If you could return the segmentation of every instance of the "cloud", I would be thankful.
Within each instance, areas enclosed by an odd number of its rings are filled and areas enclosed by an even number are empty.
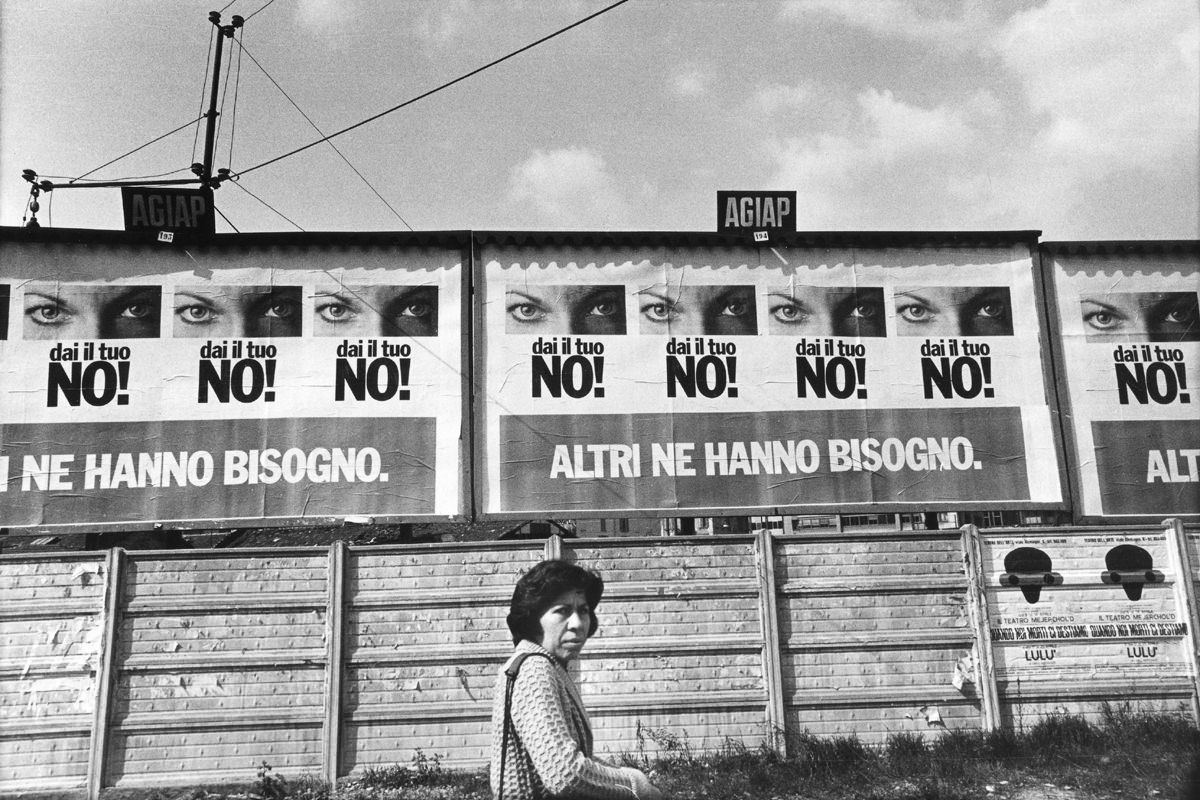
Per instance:
[[[317,31],[333,29],[341,29],[352,24],[357,16],[354,0],[298,0],[294,6],[297,21],[304,27]]]
[[[586,148],[574,147],[547,151],[535,150],[532,155],[512,170],[506,199],[526,218],[532,218],[537,226],[550,228],[596,230],[625,227],[631,218],[631,209],[613,178],[607,171],[603,158]]]
[[[988,16],[987,4],[982,0],[961,0],[957,3],[939,2],[932,3],[915,0],[785,0],[781,7],[781,17],[786,20],[832,17],[846,24],[861,28],[881,37],[899,37],[919,41],[936,41],[958,48],[966,46],[985,30]],[[937,13],[926,13],[930,9],[935,9]]]
[[[408,5],[406,8],[417,12],[413,18],[412,29],[418,38],[441,44],[449,43],[462,34],[470,21],[478,16],[479,10],[468,0],[443,0],[431,8],[418,9]]]
[[[943,105],[927,108],[898,100],[891,91],[868,89],[857,95],[858,110],[848,132],[779,139],[769,145],[777,166],[767,185],[798,190],[799,227],[813,229],[926,229],[942,227],[973,227],[963,205],[976,193],[981,167],[977,154],[988,151],[985,129],[978,124],[996,114],[996,99],[981,91],[958,106]]]
[[[812,101],[813,93],[808,86],[791,86],[779,84],[773,84],[761,87],[754,92],[751,102],[753,107],[762,114],[772,116],[783,112],[802,109]]]
[[[707,90],[707,76],[698,68],[690,68],[675,75],[673,79],[673,88],[676,93],[684,97],[694,98],[704,95]]]
[[[1029,197],[1032,211],[1048,231],[1068,230],[1067,238],[1112,238],[1116,236],[1194,237],[1200,235],[1200,154],[1196,143],[1200,132],[1200,17],[1192,0],[1144,0],[1133,5],[1117,0],[1092,0],[1085,4],[1064,0],[1052,0],[1039,7],[1012,16],[994,38],[990,46],[1009,72],[1019,80],[1024,101],[1039,121],[1022,163],[1015,171],[1038,190]]]
[[[1029,108],[1048,119],[1038,138],[1049,162],[1065,156],[1072,162],[1090,160],[1092,171],[1098,166],[1135,166],[1148,169],[1175,169],[1167,160],[1189,150],[1194,155],[1200,127],[1200,15],[1190,0],[1144,0],[1133,5],[1119,0],[1091,0],[1085,5],[1067,0],[1052,0],[1041,7],[1013,16],[997,35],[993,47],[1009,71],[1020,79]]]
[[[1180,238],[1200,236],[1200,17],[1192,0],[1088,0],[1048,0],[983,29],[975,28],[975,4],[962,5],[961,20],[974,57],[990,65],[991,76],[963,80],[977,89],[970,95],[920,104],[905,101],[883,88],[859,92],[856,109],[840,128],[799,136],[765,138],[777,170],[768,185],[798,189],[801,228],[1040,228],[1048,239],[1161,237]],[[945,37],[954,33],[955,20],[946,19],[924,31],[922,9],[916,2],[839,2],[835,0],[795,0],[786,12],[831,14],[882,35]]]

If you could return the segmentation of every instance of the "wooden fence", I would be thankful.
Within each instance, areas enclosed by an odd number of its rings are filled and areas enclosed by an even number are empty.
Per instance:
[[[262,760],[287,777],[308,773],[330,780],[373,766],[407,763],[418,749],[452,768],[486,764],[494,674],[512,646],[503,618],[518,574],[543,558],[567,557],[602,572],[606,582],[600,629],[576,672],[602,753],[658,749],[673,738],[700,752],[732,740],[783,748],[796,733],[855,735],[880,744],[889,734],[1019,726],[1057,709],[1097,715],[1106,701],[1131,700],[1138,708],[1197,713],[1196,623],[1197,535],[1171,520],[1164,528],[1122,528],[1160,558],[1140,612],[1164,621],[1157,627],[1098,629],[1048,644],[1004,637],[1052,635],[1048,626],[1007,627],[1023,588],[994,573],[1013,531],[802,535],[754,535],[371,547],[90,553],[0,557],[0,795],[69,790],[95,799],[103,788],[249,781]],[[1105,609],[1121,600],[1089,565],[1063,572],[1073,589],[1058,594],[1077,615],[1105,591]],[[1037,530],[1034,544],[1088,553],[1094,530]],[[1156,653],[1104,670],[1120,643]],[[1103,673],[1098,681],[1078,680],[1080,664]],[[1029,662],[1030,649],[1068,669]]]

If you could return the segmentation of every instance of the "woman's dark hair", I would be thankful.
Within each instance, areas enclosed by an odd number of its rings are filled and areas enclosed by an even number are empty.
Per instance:
[[[518,580],[513,595],[507,620],[515,645],[523,639],[538,643],[542,637],[540,619],[559,596],[574,590],[582,591],[589,605],[591,622],[588,637],[594,635],[599,625],[595,611],[603,593],[603,580],[597,573],[567,562],[558,560],[548,560],[537,564]]]

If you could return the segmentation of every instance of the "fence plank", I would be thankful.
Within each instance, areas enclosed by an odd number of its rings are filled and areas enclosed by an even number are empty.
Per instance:
[[[999,729],[1001,721],[989,619],[979,531],[975,525],[967,525],[962,528],[962,552],[968,585],[967,598],[971,622],[975,637],[974,645],[976,684],[980,700],[984,731],[994,731]]]
[[[1200,577],[1197,572],[1196,557],[1192,552],[1182,521],[1176,517],[1164,521],[1176,576],[1177,602],[1188,622],[1187,631],[1184,638],[1192,682],[1192,696],[1190,704],[1194,721],[1200,725],[1200,630],[1200,607],[1197,602],[1197,581]]]
[[[786,715],[783,695],[782,660],[779,631],[779,618],[776,600],[777,592],[774,559],[774,539],[769,530],[763,529],[755,535],[755,562],[758,573],[761,627],[763,635],[762,642],[763,674],[767,697],[766,708],[766,719],[768,727],[772,734],[772,744],[781,757],[786,757],[787,751]]]
[[[99,652],[91,735],[91,747],[89,756],[86,792],[89,800],[99,800],[107,767],[110,714],[110,700],[113,694],[116,671],[116,635],[118,618],[123,597],[123,579],[125,559],[125,551],[120,548],[114,548],[109,551],[106,562],[105,598],[102,623],[103,633]]]
[[[330,546],[327,583],[328,595],[326,619],[325,688],[325,712],[322,748],[322,777],[331,787],[336,784],[341,762],[342,687],[344,671],[343,657],[345,593],[346,547],[344,540],[339,540]]]

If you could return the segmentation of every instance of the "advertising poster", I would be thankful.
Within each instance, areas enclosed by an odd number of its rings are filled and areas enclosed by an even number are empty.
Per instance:
[[[220,237],[205,248],[157,246],[112,236],[85,243],[61,240],[19,241],[13,233],[0,246],[0,527],[268,520],[358,515],[399,519],[460,516],[462,512],[462,248],[407,246],[344,236],[334,245],[318,237]]]
[[[1200,515],[1200,400],[1196,390],[1200,375],[1200,246],[1195,241],[1180,243],[1132,243],[1138,247],[1121,248],[1119,243],[1044,244],[1043,249],[1051,269],[1062,352],[1060,376],[1064,401],[1069,405],[1078,516],[1089,519],[1194,518]]]
[[[1184,643],[1187,630],[1186,618],[1179,611],[1165,533],[1137,534],[1114,531],[1081,535],[984,536],[983,544],[986,590],[997,679],[1010,681],[1079,681],[1187,678],[1190,670]]]
[[[1051,424],[1030,237],[1011,233],[990,246],[775,246],[731,245],[697,235],[666,247],[644,234],[645,246],[582,245],[583,236],[481,242],[475,297],[482,299],[476,347],[484,422],[479,432],[483,515],[517,515],[546,511],[580,516],[615,512],[843,510],[849,507],[1050,507],[1062,504],[1059,449]]]

